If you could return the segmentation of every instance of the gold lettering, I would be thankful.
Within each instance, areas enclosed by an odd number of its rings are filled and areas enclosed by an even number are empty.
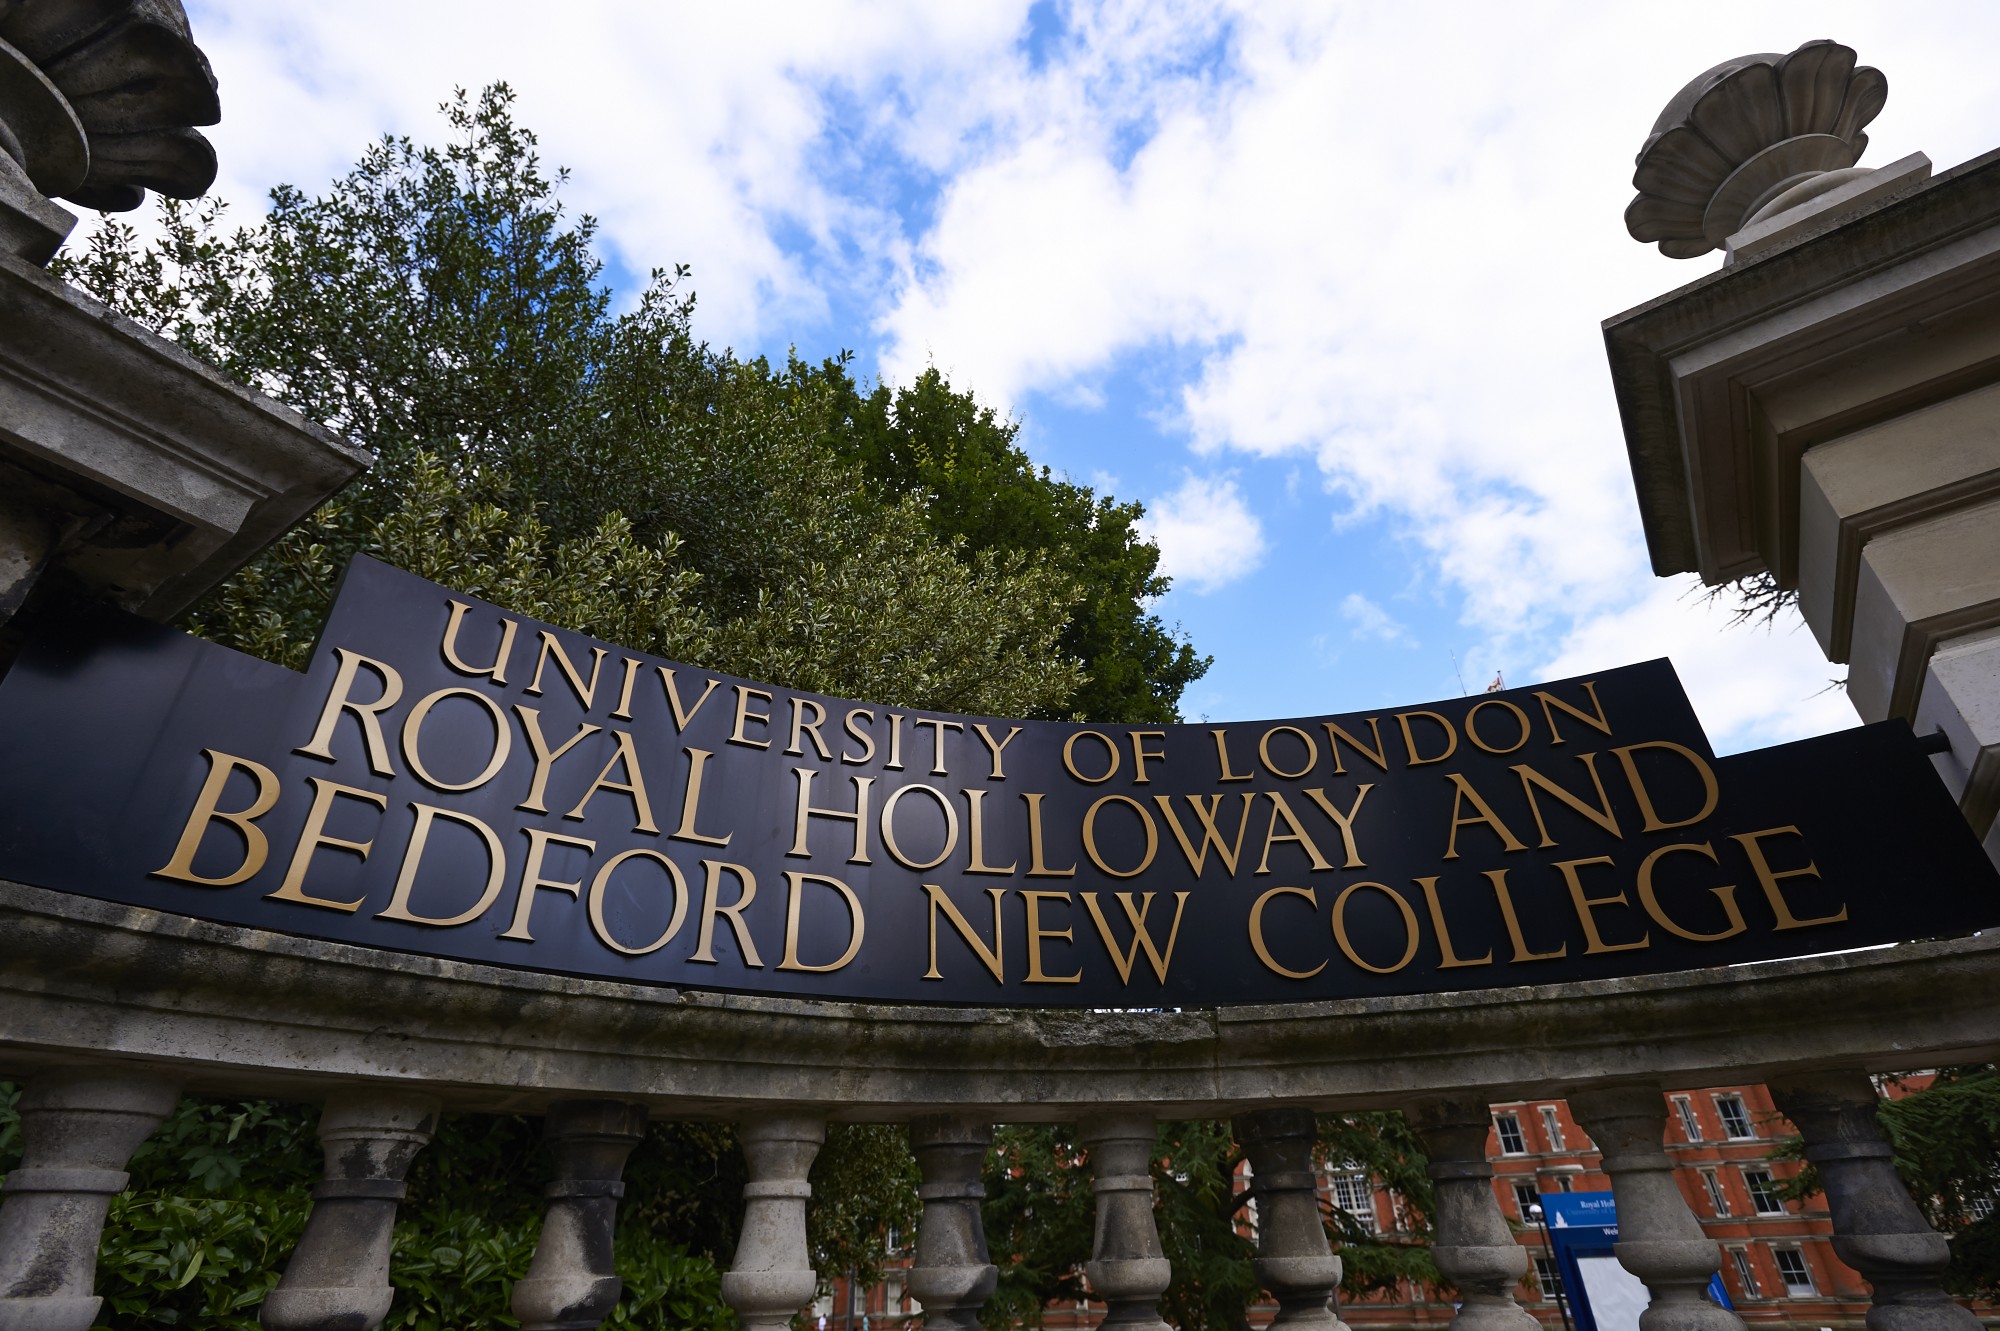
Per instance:
[[[629,720],[633,719],[631,709],[634,692],[639,675],[644,663],[636,658],[622,657],[623,673],[620,689],[618,705],[610,714],[613,719]]]
[[[404,685],[401,676],[393,667],[341,648],[335,648],[339,666],[310,742],[293,752],[333,761],[330,743],[342,710],[352,713],[361,726],[371,771],[382,776],[395,776],[389,760],[389,751],[380,723],[380,713],[393,706],[401,697]],[[355,702],[351,696],[360,668],[364,665],[377,673],[384,683],[382,693],[372,703]]]
[[[873,711],[856,708],[849,711],[844,718],[843,727],[847,735],[862,742],[865,747],[860,755],[854,755],[843,750],[841,762],[851,764],[864,764],[873,760],[876,750],[876,744],[870,732],[856,727],[856,717],[865,717],[872,724],[875,715]]]
[[[561,891],[576,899],[582,890],[581,882],[551,880],[543,876],[548,845],[555,843],[583,850],[586,856],[595,850],[595,841],[572,837],[538,828],[524,828],[530,844],[525,862],[512,923],[499,937],[530,942],[534,941],[529,928],[531,914],[537,892],[545,888]]]
[[[1599,907],[1610,905],[1630,906],[1623,891],[1610,896],[1588,897],[1580,880],[1580,867],[1588,865],[1615,865],[1609,856],[1597,856],[1557,862],[1555,866],[1563,876],[1587,941],[1585,955],[1643,949],[1650,946],[1650,935],[1644,932],[1636,941],[1613,944],[1605,943],[1599,931],[1594,911]]]
[[[1146,917],[1156,893],[1150,892],[1141,893],[1139,904],[1135,907],[1132,892],[1115,893],[1133,930],[1133,943],[1122,955],[1113,942],[1111,928],[1097,901],[1097,892],[1080,893],[1123,984],[1129,985],[1131,974],[1139,952],[1143,949],[1159,983],[1165,984],[1186,900],[1191,894],[1185,891],[1175,892],[1174,916],[1164,951],[1157,947],[1146,925]]]
[[[1047,866],[1044,856],[1044,837],[1041,816],[1041,803],[1046,795],[1039,793],[1023,793],[1022,797],[1028,805],[1031,864],[1028,876],[1053,877],[1071,877],[1077,872],[1075,864],[1065,869],[1052,869]]]
[[[601,789],[625,793],[634,805],[634,831],[658,836],[660,830],[654,820],[639,758],[631,734],[618,730],[611,730],[615,748],[598,775],[575,805],[564,817],[580,821],[584,819],[586,806]],[[620,782],[611,779],[612,769],[622,763],[628,780]]]
[[[365,861],[374,841],[352,841],[327,835],[325,827],[335,799],[343,796],[387,809],[387,797],[380,793],[346,786],[316,777],[311,777],[315,795],[291,863],[280,887],[265,898],[353,913],[363,904],[366,896],[347,903],[309,895],[304,890],[304,882],[313,857],[321,846],[350,852]]]
[[[1002,760],[1003,751],[1022,730],[1019,726],[1011,727],[1005,739],[995,742],[990,731],[983,723],[974,723],[974,729],[989,750],[991,757],[991,767],[990,780],[1004,780]]]
[[[1367,881],[1359,881],[1346,886],[1335,900],[1332,911],[1332,928],[1336,943],[1351,962],[1361,968],[1375,974],[1393,974],[1404,968],[1414,959],[1420,943],[1420,926],[1414,910],[1402,896],[1383,884]],[[1360,889],[1371,889],[1380,892],[1396,905],[1403,919],[1406,935],[1406,947],[1400,959],[1391,966],[1378,966],[1364,959],[1355,948],[1346,930],[1344,915],[1349,899]]]
[[[795,840],[787,855],[810,858],[808,843],[808,818],[814,816],[850,821],[854,824],[854,847],[848,863],[868,864],[872,862],[867,848],[867,826],[870,789],[876,778],[856,776],[850,778],[856,790],[856,804],[852,811],[812,806],[810,802],[810,792],[816,773],[809,768],[793,768],[798,780],[795,822]]]
[[[840,880],[829,876],[785,870],[789,893],[785,954],[777,969],[810,973],[827,973],[840,970],[852,961],[861,948],[865,932],[865,919],[860,901],[850,887]],[[817,882],[835,889],[845,903],[850,918],[850,936],[846,949],[837,960],[829,964],[818,965],[800,962],[798,951],[803,890],[807,881]]]
[[[644,956],[660,949],[676,935],[686,916],[690,893],[682,871],[668,857],[648,848],[635,848],[624,851],[608,860],[593,877],[587,899],[588,918],[594,933],[605,946],[626,956]],[[664,930],[654,941],[643,947],[629,947],[619,942],[612,934],[605,919],[603,899],[613,873],[624,863],[637,858],[650,859],[665,867],[670,877],[674,895],[674,905],[669,921]]]
[[[554,762],[587,737],[601,729],[595,724],[580,724],[575,734],[558,748],[551,750],[541,727],[539,710],[517,703],[514,710],[521,720],[535,763],[535,770],[527,796],[516,808],[527,812],[546,813],[546,787]]]
[[[482,693],[466,688],[448,688],[428,694],[412,708],[404,723],[401,735],[405,759],[412,772],[425,783],[441,791],[462,791],[474,789],[486,783],[502,769],[511,751],[511,728],[505,714],[496,703]],[[489,714],[494,734],[493,748],[486,766],[470,780],[458,783],[446,782],[432,774],[422,762],[419,750],[421,729],[433,706],[449,697],[469,697]]]
[[[1119,750],[1107,736],[1095,731],[1085,730],[1072,733],[1066,738],[1062,748],[1062,761],[1069,774],[1077,780],[1089,784],[1099,784],[1111,778],[1119,769],[1121,758]],[[1077,767],[1073,754],[1077,741],[1086,738],[1093,739],[1103,746],[1108,756],[1108,766],[1101,775],[1094,777],[1085,776]]]
[[[1641,903],[1651,918],[1674,935],[1692,941],[1702,942],[1717,941],[1745,932],[1747,924],[1735,900],[1736,886],[1728,885],[1710,889],[1722,904],[1732,927],[1715,933],[1701,933],[1689,929],[1670,918],[1658,900],[1654,878],[1655,868],[1659,860],[1670,853],[1689,852],[1702,855],[1719,865],[1719,859],[1711,843],[1678,843],[1659,847],[1648,854],[1642,862],[1637,875],[1637,890]]]
[[[742,685],[734,685],[737,696],[732,733],[728,738],[728,742],[761,749],[769,749],[770,740],[755,740],[745,736],[744,727],[749,721],[755,721],[768,727],[770,720],[769,713],[753,713],[748,710],[749,700],[753,696],[768,704],[773,699],[769,692]]]
[[[1334,775],[1345,775],[1345,769],[1340,757],[1340,740],[1345,742],[1383,771],[1387,772],[1386,746],[1380,735],[1379,718],[1369,717],[1367,721],[1376,744],[1372,749],[1363,744],[1345,729],[1332,721],[1321,722],[1328,734],[1330,754],[1334,759]]]
[[[1086,854],[1101,871],[1113,877],[1130,878],[1142,874],[1155,858],[1158,847],[1158,831],[1146,809],[1136,800],[1124,795],[1109,795],[1092,802],[1082,821],[1082,838]],[[1097,847],[1094,828],[1097,816],[1102,806],[1113,802],[1122,803],[1137,812],[1144,828],[1146,844],[1145,852],[1139,864],[1131,870],[1114,869],[1106,863]]]
[[[968,801],[969,811],[968,829],[969,857],[966,873],[1010,875],[1016,870],[1018,860],[1004,867],[992,866],[986,863],[984,857],[983,822],[983,802],[987,791],[967,789],[962,791]]]
[[[938,966],[937,945],[938,940],[937,917],[940,906],[949,921],[998,983],[1004,984],[1004,935],[1002,917],[1002,902],[1006,888],[986,888],[992,903],[993,925],[993,946],[989,949],[941,888],[934,884],[924,883],[929,905],[929,969],[921,978],[939,980],[943,978]]]
[[[1305,789],[1304,793],[1335,823],[1342,837],[1345,859],[1343,867],[1349,869],[1365,867],[1365,862],[1359,852],[1352,824],[1364,800],[1373,787],[1373,783],[1362,783],[1357,786],[1351,806],[1343,813],[1332,804],[1320,788]]]
[[[1293,895],[1303,897],[1316,908],[1316,895],[1314,890],[1290,886],[1280,886],[1268,889],[1255,900],[1250,910],[1248,924],[1250,941],[1254,952],[1266,967],[1284,978],[1298,980],[1310,979],[1325,969],[1328,963],[1324,961],[1309,971],[1292,971],[1274,959],[1264,938],[1262,922],[1264,910],[1273,897],[1284,895]]]
[[[1771,868],[1761,843],[1764,838],[1782,835],[1803,836],[1798,827],[1788,825],[1732,836],[1746,851],[1751,861],[1753,869],[1777,919],[1776,930],[1784,930],[1845,921],[1848,913],[1844,903],[1836,914],[1804,919],[1795,917],[1780,887],[1780,879],[1805,876],[1820,878],[1816,864],[1810,861],[1802,868],[1775,871]]]
[[[803,735],[809,735],[816,750],[822,761],[832,761],[832,755],[820,733],[820,727],[826,719],[825,709],[819,702],[794,695],[791,699],[792,715],[790,742],[784,751],[787,755],[802,756],[804,751],[800,741]],[[805,711],[810,708],[814,718],[809,722],[804,721]]]
[[[465,615],[473,609],[470,604],[453,599],[448,602],[451,608],[441,645],[442,658],[450,668],[465,675],[490,677],[496,684],[506,684],[505,671],[518,627],[517,621],[502,616],[500,640],[492,663],[486,667],[466,663],[458,653],[457,641]]]
[[[413,802],[415,820],[390,903],[374,918],[395,920],[431,927],[453,927],[465,924],[481,916],[496,900],[505,882],[506,855],[498,834],[480,819],[444,808]],[[482,894],[475,905],[455,916],[440,918],[418,915],[409,907],[420,863],[437,818],[444,818],[470,828],[481,838],[487,850],[488,877]]]
[[[922,871],[931,869],[944,862],[955,848],[959,833],[959,828],[955,807],[943,793],[923,783],[914,783],[897,788],[884,800],[880,817],[880,831],[885,847],[894,859],[908,868]],[[896,807],[904,796],[917,791],[923,792],[936,802],[943,814],[946,826],[944,844],[936,857],[926,862],[918,862],[903,853],[894,835],[893,820]]]
[[[1233,771],[1226,743],[1226,729],[1218,728],[1210,731],[1217,750],[1220,775],[1218,781],[1227,782],[1251,780],[1255,772],[1237,773]]]
[[[1196,877],[1202,873],[1206,856],[1212,845],[1230,877],[1235,875],[1251,807],[1255,797],[1252,792],[1240,792],[1241,808],[1238,831],[1233,842],[1225,842],[1214,819],[1223,794],[1183,796],[1192,808],[1201,826],[1203,835],[1200,847],[1195,847],[1172,809],[1170,796],[1158,795],[1152,797],[1165,815],[1169,827]]]
[[[1669,741],[1648,741],[1614,748],[1612,752],[1618,757],[1644,816],[1643,831],[1647,833],[1681,827],[1702,821],[1713,813],[1719,801],[1719,786],[1714,772],[1700,755],[1682,745]],[[1699,811],[1690,817],[1674,821],[1660,819],[1647,787],[1643,783],[1632,755],[1640,749],[1663,749],[1680,755],[1693,764],[1703,783],[1705,794],[1704,802]]]
[[[1437,875],[1415,879],[1424,893],[1429,914],[1438,938],[1440,958],[1440,969],[1492,964],[1493,954],[1490,949],[1485,956],[1475,959],[1463,959],[1457,956],[1449,934],[1440,899]]]
[[[1594,765],[1595,752],[1573,755],[1585,765],[1597,796],[1596,807],[1561,787],[1528,764],[1515,764],[1511,769],[1519,776],[1540,836],[1539,848],[1549,848],[1559,844],[1548,832],[1536,795],[1538,788],[1613,836],[1622,839],[1622,835],[1602,780]]]
[[[1265,791],[1273,806],[1260,864],[1255,874],[1269,873],[1268,858],[1272,845],[1282,841],[1296,842],[1305,849],[1314,871],[1328,871],[1334,867],[1323,856],[1279,791]],[[1276,833],[1276,826],[1281,817],[1290,831],[1283,834]]]
[[[891,724],[889,751],[884,767],[888,770],[902,770],[904,766],[901,755],[902,745],[901,725],[904,718],[901,714],[887,713]]]
[[[1460,827],[1482,824],[1488,825],[1500,838],[1506,852],[1515,852],[1527,849],[1461,774],[1451,773],[1446,776],[1453,785],[1455,790],[1447,851],[1443,858],[1447,860],[1458,858],[1456,839]],[[1469,801],[1476,811],[1475,816],[1467,817],[1461,815],[1461,809]]]
[[[674,719],[677,733],[683,732],[721,681],[713,677],[709,677],[701,694],[691,707],[684,706],[679,695],[675,670],[664,666],[656,667],[661,677],[664,692],[669,702]]]
[[[1165,740],[1164,731],[1128,731],[1128,737],[1134,754],[1135,770],[1133,784],[1150,784],[1145,765],[1148,760],[1165,761],[1164,749],[1156,750],[1147,749],[1142,742],[1147,739]]]
[[[1566,955],[1567,947],[1566,942],[1552,952],[1534,953],[1527,945],[1507,880],[1507,869],[1482,871],[1491,884],[1502,913],[1504,922],[1513,945],[1512,962],[1519,963],[1560,958]]]
[[[1041,946],[1043,938],[1059,938],[1067,942],[1074,940],[1072,929],[1050,930],[1042,928],[1040,910],[1043,899],[1059,899],[1067,903],[1071,900],[1071,892],[1024,890],[1020,893],[1025,903],[1028,958],[1028,967],[1024,983],[1079,983],[1082,972],[1064,976],[1052,976],[1046,973],[1042,965]]]
[[[951,730],[963,733],[963,724],[955,721],[948,721],[932,718],[915,718],[912,722],[912,727],[931,726],[934,731],[934,758],[931,775],[948,775],[945,759],[945,730]]]
[[[271,769],[253,761],[210,749],[201,750],[210,768],[169,862],[151,875],[203,886],[228,887],[247,881],[263,868],[270,850],[268,837],[254,822],[275,806],[280,794],[279,779]],[[217,821],[232,826],[243,839],[245,850],[243,862],[229,874],[213,878],[196,875],[192,863],[210,826]],[[255,780],[258,791],[247,806],[238,812],[223,811],[218,807],[232,771],[243,770]]]
[[[683,750],[689,757],[689,771],[684,794],[682,814],[679,825],[671,836],[678,839],[718,846],[727,846],[733,837],[733,831],[718,837],[696,831],[698,811],[707,762],[715,756],[712,752],[690,747]]]
[[[1420,710],[1396,714],[1395,718],[1399,724],[1406,748],[1407,766],[1411,767],[1444,761],[1455,753],[1458,742],[1457,733],[1447,718],[1435,712]],[[1442,752],[1428,757],[1418,757],[1418,747],[1411,725],[1411,717],[1427,719],[1442,729],[1446,739],[1446,745]]]
[[[741,913],[754,901],[757,885],[753,872],[745,866],[711,860],[702,860],[706,876],[699,944],[689,961],[719,964],[713,952],[715,925],[718,918],[726,916],[745,964],[753,968],[762,968],[762,962]],[[733,905],[721,906],[718,901],[721,875],[726,870],[737,877],[741,890]]]
[[[1566,742],[1556,725],[1552,709],[1559,710],[1606,735],[1614,733],[1595,691],[1594,681],[1583,681],[1582,686],[1589,696],[1594,713],[1587,713],[1547,692],[1537,691],[1534,696],[1541,705],[1552,736],[1551,745],[1560,745]]]
[[[561,674],[586,711],[591,707],[603,662],[607,654],[607,648],[591,646],[592,661],[589,679],[585,681],[577,667],[569,658],[554,633],[543,629],[539,635],[542,641],[532,682],[524,691],[530,695],[539,696],[543,693],[543,675],[546,664],[552,656]]]
[[[1530,737],[1531,722],[1527,714],[1517,705],[1504,699],[1493,698],[1485,700],[1473,706],[1464,718],[1463,725],[1466,735],[1476,747],[1485,752],[1498,755],[1510,754],[1524,746]],[[1505,747],[1497,747],[1482,739],[1477,730],[1476,720],[1480,712],[1489,707],[1501,708],[1513,715],[1519,728],[1517,737],[1512,744]]]
[[[1258,754],[1263,766],[1273,775],[1283,779],[1298,779],[1310,774],[1317,764],[1317,744],[1311,736],[1298,728],[1288,725],[1280,725],[1268,729],[1259,739]],[[1305,761],[1298,771],[1287,771],[1279,767],[1271,756],[1270,743],[1272,737],[1280,734],[1289,734],[1297,737],[1303,743]]]

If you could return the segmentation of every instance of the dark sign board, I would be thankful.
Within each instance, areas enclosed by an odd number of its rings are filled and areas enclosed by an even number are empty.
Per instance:
[[[364,558],[351,566],[310,668],[304,676],[136,619],[103,614],[31,646],[0,687],[0,877],[218,921],[465,960],[663,985],[858,1000],[1113,1007],[1196,1006],[1438,991],[1677,970],[1964,932],[2000,922],[1996,876],[1905,726],[1896,722],[1717,760],[1665,660],[1532,687],[1376,712],[1230,725],[1113,726],[964,717],[799,693],[654,658],[515,615]]]

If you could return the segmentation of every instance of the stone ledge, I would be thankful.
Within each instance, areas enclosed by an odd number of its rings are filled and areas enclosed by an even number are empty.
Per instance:
[[[2000,1043],[2000,938],[1980,937],[1627,980],[1174,1013],[1111,1013],[869,1006],[678,991],[494,968],[231,927],[0,882],[0,1074],[104,1060],[168,1073],[198,1091],[313,1097],[363,1079],[436,1094],[458,1109],[539,1110],[553,1100],[588,1096],[639,1100],[664,1117],[726,1116],[752,1109],[812,1104],[844,1119],[900,1121],[922,1113],[981,1111],[1003,1120],[1059,1119],[1110,1105],[1144,1103],[1167,1115],[1217,1117],[1276,1103],[1353,1109],[1446,1094],[1518,1099],[1649,1077],[1696,1086],[1828,1065],[1891,1071],[1991,1056]]]

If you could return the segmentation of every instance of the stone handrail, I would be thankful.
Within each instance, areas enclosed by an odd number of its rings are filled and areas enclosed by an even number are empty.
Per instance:
[[[1153,1326],[1168,1274],[1139,1184],[1157,1117],[1234,1118],[1265,1198],[1258,1278],[1281,1299],[1281,1325],[1333,1327],[1326,1301],[1339,1274],[1312,1205],[1309,1111],[1406,1108],[1423,1133],[1439,1187],[1436,1257],[1465,1298],[1457,1331],[1529,1326],[1511,1294],[1527,1259],[1502,1222],[1485,1157],[1490,1100],[1564,1095],[1605,1150],[1627,1240],[1619,1255],[1655,1292],[1647,1331],[1741,1325],[1697,1296],[1720,1260],[1673,1187],[1662,1188],[1663,1087],[1768,1080],[1827,1178],[1839,1252],[1877,1287],[1870,1331],[1977,1326],[1936,1285],[1946,1253],[1890,1170],[1866,1074],[1991,1058],[2000,1047],[2000,937],[1976,937],[1616,981],[1180,1012],[1094,1012],[870,1006],[698,993],[515,971],[249,930],[0,882],[0,1075],[25,1081],[26,1154],[0,1206],[0,1327],[88,1327],[95,1248],[127,1157],[183,1092],[321,1099],[329,1165],[308,1230],[262,1316],[267,1327],[374,1326],[388,1313],[388,1242],[405,1171],[443,1108],[547,1113],[558,1167],[534,1269],[515,1293],[526,1326],[596,1326],[619,1293],[608,1255],[622,1164],[647,1115],[737,1121],[750,1167],[743,1240],[724,1293],[748,1326],[783,1327],[814,1287],[802,1227],[807,1172],[829,1119],[909,1123],[925,1183],[918,1259],[944,1325],[969,1326],[992,1283],[976,1205],[977,1159],[994,1122],[1077,1120],[1100,1167],[1094,1278],[1117,1326]]]

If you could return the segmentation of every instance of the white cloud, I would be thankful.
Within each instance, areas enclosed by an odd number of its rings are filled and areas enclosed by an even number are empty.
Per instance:
[[[1250,574],[1261,562],[1266,546],[1260,521],[1246,504],[1233,478],[1227,475],[1199,476],[1189,471],[1176,491],[1150,501],[1140,524],[1142,532],[1159,545],[1161,552],[1160,572],[1199,593],[1208,593]]]
[[[1374,639],[1389,643],[1416,646],[1416,641],[1405,626],[1377,604],[1359,592],[1353,592],[1344,597],[1340,604],[1340,614],[1350,624],[1353,637],[1357,639]]]

